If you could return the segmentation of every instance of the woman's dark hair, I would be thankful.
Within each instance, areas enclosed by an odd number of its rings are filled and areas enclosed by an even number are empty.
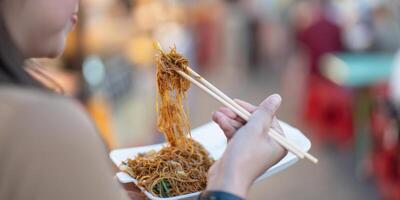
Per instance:
[[[35,87],[42,87],[41,84],[26,72],[23,66],[24,64],[24,59],[22,55],[13,41],[6,27],[5,23],[1,9],[0,10],[0,85],[8,84],[9,85],[13,85]],[[0,4],[3,2],[0,0]]]

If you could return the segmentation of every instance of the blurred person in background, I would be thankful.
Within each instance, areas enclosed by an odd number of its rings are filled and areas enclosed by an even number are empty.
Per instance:
[[[338,53],[344,50],[342,42],[342,30],[340,26],[333,21],[328,15],[331,8],[327,2],[323,1],[314,0],[312,1],[299,1],[295,7],[293,19],[293,24],[295,31],[295,36],[298,46],[298,54],[303,56],[307,63],[308,63],[305,94],[304,122],[312,128],[311,132],[320,139],[325,139],[322,141],[332,141],[335,143],[349,145],[351,142],[353,126],[352,121],[352,109],[351,93],[345,88],[339,86],[326,78],[320,71],[320,65],[324,56],[330,53]]]
[[[40,57],[58,57],[63,51],[67,33],[77,24],[78,0],[0,0],[0,166],[0,199],[14,200],[25,199],[57,199],[61,200],[80,199],[95,200],[128,199],[127,195],[113,179],[111,166],[109,164],[105,147],[98,135],[94,126],[88,116],[75,101],[47,89],[30,75],[24,65],[26,59]],[[223,108],[213,114],[213,118],[224,131],[229,140],[228,146],[222,158],[215,163],[209,171],[207,191],[201,195],[200,199],[241,199],[245,198],[252,183],[260,174],[280,160],[286,154],[285,150],[266,134],[271,126],[278,126],[274,115],[280,104],[281,97],[273,94],[257,107],[241,102],[253,114],[247,125],[230,111]]]

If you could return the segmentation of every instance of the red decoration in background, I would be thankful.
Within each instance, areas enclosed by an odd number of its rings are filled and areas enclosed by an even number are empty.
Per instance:
[[[305,121],[315,132],[316,136],[322,140],[330,140],[337,144],[342,145],[350,144],[353,138],[353,108],[352,95],[351,91],[336,85],[325,79],[315,76],[311,76],[306,96]]]
[[[399,134],[399,114],[395,107],[388,99],[388,91],[386,85],[378,85],[380,86],[373,87],[371,91],[376,100],[376,102],[371,115],[371,125],[373,148],[371,159],[372,160],[373,170],[377,185],[382,194],[384,199],[393,200],[400,200],[400,142],[399,138],[391,137],[395,134]],[[388,139],[390,143],[388,145]]]

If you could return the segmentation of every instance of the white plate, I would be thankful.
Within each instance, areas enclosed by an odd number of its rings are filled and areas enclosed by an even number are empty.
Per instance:
[[[192,130],[192,137],[206,148],[214,159],[219,159],[225,150],[227,141],[222,131],[217,124],[211,122]],[[153,150],[159,150],[166,144],[156,144],[147,146],[113,150],[110,154],[110,157],[114,164],[118,166],[124,161],[130,158],[135,158],[137,154]],[[287,139],[293,144],[294,144],[302,150],[306,152],[310,149],[311,145],[310,141],[298,130],[283,122],[280,122],[281,126],[285,133]],[[298,158],[291,153],[288,153],[282,160],[268,170],[255,181],[259,181],[283,170],[297,162]],[[192,193],[169,198],[161,198],[153,196],[152,194],[144,190],[144,188],[140,188],[150,200],[175,200],[197,197],[201,192]],[[123,172],[118,172],[116,175],[118,179],[121,183],[138,183],[135,179]]]

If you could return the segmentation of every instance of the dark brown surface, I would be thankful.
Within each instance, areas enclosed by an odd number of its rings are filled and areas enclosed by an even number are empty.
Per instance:
[[[132,200],[146,200],[148,199],[140,190],[134,183],[129,183],[127,184],[121,184],[127,192],[129,196]]]

